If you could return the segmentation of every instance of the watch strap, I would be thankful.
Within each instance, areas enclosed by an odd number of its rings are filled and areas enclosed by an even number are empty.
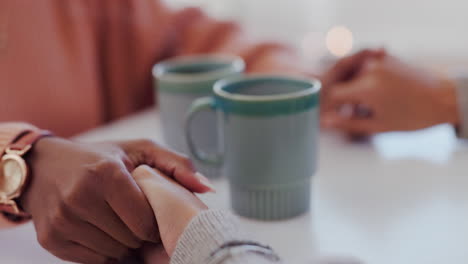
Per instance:
[[[29,220],[32,218],[31,215],[25,213],[13,214],[3,211],[2,213],[4,217],[5,218],[10,222],[17,224],[28,221]]]
[[[30,219],[31,217],[31,215],[25,212],[18,208],[18,207],[19,206],[11,204],[13,205],[0,205],[0,212],[6,217],[10,220],[11,220],[15,222],[21,221],[18,219]]]
[[[27,131],[16,140],[9,146],[8,145],[7,149],[15,151],[24,152],[20,154],[22,155],[25,154],[32,146],[35,142],[42,138],[47,136],[51,136],[53,134],[49,131],[43,130],[34,130],[30,131]]]
[[[39,130],[39,129],[33,126],[26,123],[12,122],[6,122],[0,124],[0,157],[5,152],[6,148],[10,145],[21,135],[28,131],[30,131]]]

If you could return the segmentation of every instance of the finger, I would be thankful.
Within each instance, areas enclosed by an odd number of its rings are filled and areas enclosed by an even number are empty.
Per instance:
[[[207,178],[195,170],[193,163],[186,157],[163,148],[159,148],[155,147],[157,148],[152,148],[151,155],[152,159],[155,160],[155,167],[162,171],[166,175],[171,177],[184,187],[191,191],[199,193],[214,192],[214,187]]]
[[[132,172],[132,176],[135,180],[142,190],[144,193],[146,185],[142,183],[148,180],[155,181],[159,181],[161,176],[159,175],[161,174],[156,173],[156,170],[146,165],[142,165],[138,167]]]
[[[128,248],[105,233],[101,230],[94,226],[86,222],[75,223],[76,228],[80,231],[69,239],[88,248],[101,255],[106,256],[110,258],[116,259],[120,259],[128,255],[129,251]]]
[[[80,217],[87,222],[92,224],[99,229],[126,247],[134,249],[141,247],[142,241],[136,237],[126,224],[124,223],[109,205],[108,203],[104,202],[100,205],[97,204],[100,203],[95,201],[90,203],[94,206],[89,206],[86,212],[80,213]]]
[[[145,162],[137,165],[145,164],[160,170],[166,175],[173,178],[180,184],[191,191],[199,193],[214,191],[214,188],[207,178],[197,172],[191,161],[186,157],[162,147],[151,141],[136,141],[128,147],[126,152],[130,156],[134,153],[144,153],[145,158]]]
[[[323,103],[322,112],[336,111],[338,109],[343,105],[347,104],[351,104],[356,105],[361,104],[368,105],[368,99],[369,101],[368,92],[368,87],[367,82],[365,78],[361,78],[344,83],[335,85],[333,89],[331,90]]]
[[[112,263],[112,261],[115,261],[114,263],[118,263],[116,261],[111,259],[96,252],[86,247],[81,245],[74,242],[68,242],[63,246],[63,250],[59,253],[55,255],[64,260],[78,263],[95,264],[103,264]]]
[[[156,169],[150,167],[146,165],[141,165],[132,172],[132,176],[140,187],[143,192],[147,198],[152,207],[155,214],[156,214],[156,207],[154,201],[160,202],[159,198],[161,195],[161,189],[168,190],[172,184],[180,186],[175,180],[171,178],[166,176],[160,171]]]
[[[360,70],[365,61],[370,58],[379,58],[385,56],[386,52],[382,49],[375,50],[371,49],[366,49],[351,55],[340,60],[322,76],[323,86],[327,88],[337,83],[347,81],[353,78]]]
[[[105,200],[97,196],[102,194],[100,190],[96,190],[94,195],[89,195],[81,199],[85,199],[82,203],[89,206],[85,206],[74,209],[74,214],[84,221],[90,223],[103,232],[128,248],[135,249],[141,247],[142,241],[136,237],[133,233],[114,211]]]
[[[324,126],[330,128],[337,129],[348,133],[352,133],[364,135],[368,135],[373,133],[375,125],[373,119],[365,119],[355,118],[351,116],[343,116],[335,112],[329,112],[322,118]]]
[[[159,234],[156,221],[152,209],[145,196],[128,171],[123,163],[119,166],[113,167],[109,179],[106,183],[104,194],[109,205],[113,210],[132,232],[139,238],[145,241],[159,242]]]
[[[163,173],[146,165],[142,165],[135,169],[133,173],[138,183],[147,197],[151,205],[160,226],[162,242],[167,253],[171,255],[175,249],[176,243],[183,231],[193,218],[201,211],[207,209],[206,205],[201,202],[195,195],[180,185],[173,179],[164,175]]]
[[[156,215],[154,203],[153,204],[154,200],[158,201],[161,194],[161,189],[168,190],[173,186],[178,186],[188,191],[182,186],[173,179],[167,176],[163,173],[157,169],[152,168],[146,165],[142,165],[133,170],[132,174],[137,184],[138,184],[152,206],[154,212]]]

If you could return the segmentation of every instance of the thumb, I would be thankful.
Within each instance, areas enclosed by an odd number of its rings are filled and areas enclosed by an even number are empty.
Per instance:
[[[168,177],[162,173],[145,165],[136,168],[132,174],[135,180],[142,190],[146,197],[152,208],[158,224],[161,240],[168,255],[171,256],[175,249],[178,241],[183,232],[191,221],[195,217],[202,211],[208,209],[206,205],[192,193],[175,182],[172,178]]]
[[[184,187],[191,191],[199,193],[215,192],[214,187],[207,178],[195,170],[195,168],[190,160],[184,156],[169,150],[161,146],[150,140],[137,140],[121,143],[125,151],[131,160],[135,167],[142,165],[147,165],[159,170],[176,181]]]

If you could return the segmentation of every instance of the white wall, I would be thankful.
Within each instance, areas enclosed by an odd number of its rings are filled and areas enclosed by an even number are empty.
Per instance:
[[[317,31],[326,32],[332,25],[344,25],[351,29],[354,35],[356,49],[367,46],[384,46],[396,53],[409,57],[425,57],[451,59],[468,59],[468,0],[463,0],[166,0],[175,6],[194,5],[200,5],[214,16],[236,19],[258,35],[278,39],[299,45],[305,34],[310,31]]]

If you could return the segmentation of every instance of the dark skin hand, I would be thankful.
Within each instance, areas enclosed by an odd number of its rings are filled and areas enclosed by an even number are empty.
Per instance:
[[[169,151],[148,140],[137,140],[113,143],[85,144],[49,137],[37,142],[27,158],[32,171],[32,180],[20,201],[25,210],[32,215],[39,243],[47,250],[61,259],[74,262],[95,264],[114,263],[128,254],[131,249],[139,248],[144,241],[159,242],[160,240],[155,217],[149,203],[131,175],[131,171],[142,164],[157,168],[189,190],[202,193],[210,190],[197,175],[191,163],[187,158]]]

